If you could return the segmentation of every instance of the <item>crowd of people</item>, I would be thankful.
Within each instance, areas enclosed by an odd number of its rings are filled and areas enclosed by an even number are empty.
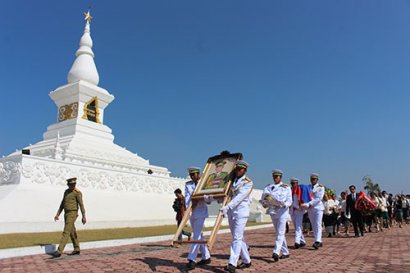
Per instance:
[[[364,210],[359,213],[351,213],[352,209],[347,206],[347,200],[348,192],[340,192],[340,198],[335,194],[325,194],[323,201],[325,208],[323,218],[323,222],[326,229],[327,237],[338,236],[349,236],[349,228],[351,224],[357,223],[360,233],[355,230],[355,236],[363,236],[365,232],[381,232],[394,226],[401,228],[404,224],[408,224],[410,217],[409,213],[410,203],[410,195],[398,194],[394,196],[384,191],[379,192],[369,191],[368,195],[370,199],[374,204],[374,208],[369,210]],[[349,186],[350,193],[354,195],[356,189],[354,185]],[[307,225],[310,225],[306,217]]]
[[[318,183],[319,174],[313,172],[310,176],[310,185],[299,184],[299,178],[290,178],[290,185],[282,182],[283,172],[276,168],[272,173],[273,182],[264,188],[260,202],[270,216],[276,233],[272,253],[272,258],[276,263],[281,259],[289,258],[290,254],[285,234],[289,231],[289,218],[293,222],[295,235],[294,240],[294,249],[304,248],[307,244],[305,235],[313,232],[314,241],[312,247],[317,250],[323,247],[322,237],[324,225],[326,237],[341,236],[350,236],[349,232],[353,226],[354,237],[364,236],[366,232],[381,232],[394,226],[401,227],[407,223],[410,218],[410,195],[393,195],[386,192],[368,192],[368,195],[356,191],[356,185],[349,186],[349,191],[341,192],[339,197],[334,193],[327,190],[325,186]],[[249,164],[240,159],[236,164],[231,188],[229,193],[230,201],[221,207],[220,211],[228,220],[232,238],[228,263],[224,270],[232,273],[237,270],[251,267],[251,259],[248,246],[244,236],[244,230],[249,217],[250,194],[253,188],[253,182],[246,174]],[[184,196],[179,188],[175,191],[176,199],[173,206],[177,214],[177,227],[181,222],[180,208],[184,209],[192,203],[192,209],[190,213],[190,222],[194,234],[185,231],[177,238],[182,241],[182,234],[194,239],[189,249],[188,260],[186,270],[193,270],[197,266],[205,265],[211,263],[211,255],[205,243],[195,243],[204,239],[202,231],[205,219],[209,216],[207,207],[215,198],[204,194],[203,198],[192,200],[192,195],[197,187],[200,176],[200,168],[192,167],[187,169],[192,181],[186,182]],[[201,253],[201,260],[197,262],[198,253]],[[240,258],[242,263],[237,265]]]

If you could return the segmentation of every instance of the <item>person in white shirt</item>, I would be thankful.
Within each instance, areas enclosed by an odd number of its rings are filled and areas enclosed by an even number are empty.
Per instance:
[[[306,246],[306,242],[303,233],[303,217],[306,212],[305,208],[301,207],[302,201],[301,199],[300,201],[301,195],[301,190],[298,184],[299,180],[298,178],[291,178],[290,181],[292,189],[292,204],[289,210],[290,215],[295,229],[295,245],[294,243],[295,249],[297,249]]]
[[[302,205],[307,208],[310,221],[312,225],[314,233],[315,241],[313,246],[316,250],[323,246],[322,239],[322,222],[324,207],[322,200],[325,192],[323,185],[319,185],[318,182],[319,178],[319,174],[313,172],[310,176],[311,186],[312,200],[309,202]]]
[[[324,201],[324,206],[323,221],[324,223],[327,236],[328,237],[332,237],[332,234],[334,222],[335,204],[334,200],[331,198],[329,198],[328,194],[325,194],[323,199]]]
[[[384,190],[381,194],[380,192],[379,195],[381,206],[380,204],[381,212],[381,216],[383,220],[382,228],[383,227],[388,229],[390,228],[389,223],[388,205],[386,197],[386,193]]]
[[[190,200],[197,186],[198,182],[200,178],[200,168],[196,167],[191,167],[187,169],[191,179],[192,180],[185,183],[185,203],[187,208],[192,201],[192,211],[190,216],[190,220],[191,226],[193,230],[193,235],[192,239],[196,241],[200,240],[204,240],[203,233],[202,231],[205,220],[208,216],[208,209],[206,200],[200,199],[196,200]],[[195,243],[191,245],[187,258],[188,262],[186,266],[187,271],[195,269],[196,265],[205,265],[211,263],[211,258],[210,253],[206,244],[199,244]],[[196,259],[199,251],[201,252],[201,260],[196,264]]]
[[[382,231],[381,222],[381,214],[382,214],[381,210],[381,206],[382,204],[380,199],[375,192],[370,192],[370,198],[374,203],[376,208],[375,209],[373,213],[373,220],[375,224],[376,228],[376,232]]]
[[[283,171],[276,169],[272,171],[273,183],[266,186],[262,194],[261,198],[261,202],[264,207],[268,209],[266,214],[270,214],[272,221],[276,231],[275,245],[272,257],[276,263],[280,259],[285,259],[290,257],[289,252],[287,244],[285,235],[286,229],[286,223],[289,217],[289,208],[292,204],[292,197],[291,188],[286,184],[282,183]],[[282,256],[279,256],[280,252],[282,252]]]
[[[233,273],[238,269],[242,269],[251,267],[251,259],[249,253],[248,247],[245,241],[244,234],[245,227],[249,217],[249,207],[251,203],[250,193],[253,191],[253,182],[246,174],[248,167],[248,163],[242,160],[238,160],[234,171],[235,173],[235,178],[230,190],[231,199],[228,204],[219,209],[223,215],[228,217],[230,230],[231,231],[232,239],[230,250],[230,255],[228,265],[224,267],[224,270]],[[242,262],[238,267],[237,264],[240,256],[242,260]]]
[[[341,208],[341,200],[339,200],[338,201],[336,193],[331,196],[335,203],[334,221],[333,230],[333,235],[339,235],[340,222]]]
[[[341,214],[340,221],[342,225],[343,225],[345,230],[344,229],[345,236],[350,236],[348,235],[350,223],[350,214],[347,214],[346,207],[346,196],[347,196],[346,192],[341,192],[340,197],[341,195],[341,206],[340,204],[341,210]]]

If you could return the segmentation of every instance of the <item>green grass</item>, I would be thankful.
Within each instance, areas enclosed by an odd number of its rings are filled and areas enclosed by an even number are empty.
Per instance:
[[[176,225],[165,225],[161,226],[142,227],[128,228],[105,229],[85,230],[81,230],[77,231],[80,242],[120,239],[133,238],[164,235],[175,234],[176,230]],[[61,236],[61,232],[43,232],[39,233],[26,233],[4,234],[0,234],[0,249],[21,247],[54,244],[58,244]],[[248,222],[247,226],[253,226],[267,223],[262,223]],[[220,229],[225,229],[229,227],[223,225]],[[205,230],[211,230],[212,226],[204,229]],[[185,229],[190,231],[190,226]]]

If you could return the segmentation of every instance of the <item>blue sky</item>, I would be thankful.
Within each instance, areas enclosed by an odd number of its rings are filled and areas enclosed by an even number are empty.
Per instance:
[[[65,84],[84,25],[82,12],[91,4],[93,19],[91,27],[96,64],[100,75],[100,85],[117,97],[106,109],[104,122],[113,129],[116,143],[150,160],[153,165],[167,166],[174,176],[186,177],[186,167],[192,165],[204,166],[207,158],[224,150],[243,153],[250,166],[249,175],[260,189],[271,181],[271,169],[280,167],[285,173],[285,181],[295,175],[307,183],[309,172],[321,172],[321,183],[339,191],[351,184],[360,186],[363,175],[369,175],[385,189],[392,192],[409,191],[410,135],[410,1],[237,1],[159,1],[154,0],[138,1],[45,1],[1,0],[0,5],[0,95],[1,132],[0,137],[0,155],[6,155],[27,145],[41,140],[46,127],[56,121],[57,109],[47,93]]]

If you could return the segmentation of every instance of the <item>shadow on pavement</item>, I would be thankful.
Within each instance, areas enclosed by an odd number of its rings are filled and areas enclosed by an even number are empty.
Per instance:
[[[150,269],[154,272],[160,272],[161,269],[157,269],[157,267],[165,266],[166,267],[173,267],[177,269],[181,272],[189,272],[184,268],[186,267],[186,263],[182,263],[174,262],[174,260],[161,259],[159,258],[148,257],[144,258],[140,258],[130,259],[133,261],[140,261],[148,265]],[[200,268],[204,270],[208,270],[211,272],[215,272],[220,273],[225,272],[222,267],[218,266],[207,265],[203,265],[201,266],[197,266],[196,269]],[[220,255],[218,256],[224,258],[229,258],[229,256],[224,255]]]
[[[230,254],[212,254],[211,252],[211,260],[212,258],[224,260],[228,260],[230,256],[228,255]]]
[[[148,265],[153,272],[157,272],[157,267],[160,266],[164,266],[173,267],[177,268],[180,272],[186,272],[184,263],[177,263],[172,260],[161,259],[159,258],[145,257],[147,258],[140,258],[130,259],[133,261],[140,261]]]
[[[273,249],[274,247],[275,246],[267,245],[249,245],[250,249],[251,247],[250,252],[252,248],[266,248]]]
[[[165,249],[169,248],[173,248],[172,247],[171,245],[161,244],[141,244],[141,246],[146,247],[161,247]]]
[[[263,261],[270,264],[271,263],[275,262],[274,261],[270,256],[262,256],[264,257],[258,256],[252,256],[251,254],[251,260],[258,260]]]

